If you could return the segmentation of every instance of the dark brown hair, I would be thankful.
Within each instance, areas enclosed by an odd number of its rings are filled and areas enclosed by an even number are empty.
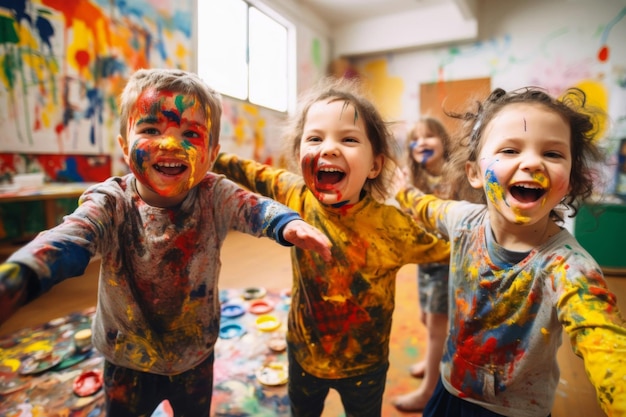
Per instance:
[[[561,98],[555,98],[539,87],[526,87],[508,92],[499,88],[495,89],[484,102],[476,104],[476,111],[463,113],[446,112],[447,115],[462,120],[464,124],[459,137],[454,140],[454,147],[449,161],[443,169],[446,180],[462,199],[477,202],[486,203],[486,197],[483,190],[472,189],[468,181],[465,169],[466,162],[476,162],[483,143],[482,139],[485,129],[496,115],[508,105],[518,103],[535,104],[559,115],[569,124],[571,133],[571,148],[572,168],[570,174],[570,190],[561,203],[565,208],[572,211],[570,218],[575,216],[581,203],[592,195],[594,188],[594,180],[597,176],[592,164],[604,161],[604,155],[594,141],[599,125],[599,119],[603,114],[597,109],[592,109],[587,105],[585,92],[577,88],[569,88]],[[557,211],[552,209],[551,215],[554,220],[562,222],[564,217]]]

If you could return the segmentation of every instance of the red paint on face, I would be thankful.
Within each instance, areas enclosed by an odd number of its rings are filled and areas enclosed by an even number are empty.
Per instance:
[[[318,162],[320,158],[320,154],[305,154],[301,160],[301,169],[305,183],[319,201],[324,201],[324,192],[335,192],[337,201],[342,201],[342,193],[332,184],[322,184],[317,181],[317,174]]]

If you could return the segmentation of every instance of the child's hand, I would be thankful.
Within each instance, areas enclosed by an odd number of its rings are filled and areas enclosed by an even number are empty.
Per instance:
[[[31,270],[16,263],[2,263],[0,266],[0,324],[6,321],[25,301],[27,297],[28,280]]]
[[[322,232],[302,220],[294,220],[286,224],[283,230],[283,238],[287,241],[302,249],[316,251],[326,261],[331,261],[331,242]]]

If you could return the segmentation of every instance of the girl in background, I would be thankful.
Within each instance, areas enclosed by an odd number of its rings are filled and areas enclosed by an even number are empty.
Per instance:
[[[439,379],[439,366],[442,355],[444,342],[447,335],[448,307],[448,263],[419,264],[417,278],[421,320],[428,332],[428,341],[424,360],[410,366],[410,374],[414,377],[423,379],[421,384],[415,391],[396,397],[393,401],[394,406],[401,411],[421,411],[431,396]],[[441,173],[449,155],[450,137],[444,125],[437,118],[425,116],[421,118],[410,131],[407,137],[406,146],[408,154],[408,180],[412,186],[427,194],[433,194],[445,198],[449,194],[444,192]]]

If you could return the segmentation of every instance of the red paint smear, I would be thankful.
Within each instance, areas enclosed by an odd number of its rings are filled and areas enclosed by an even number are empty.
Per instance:
[[[316,198],[319,200],[321,199],[322,195],[316,192],[316,181],[315,168],[317,165],[319,159],[319,155],[306,154],[302,159],[301,164],[301,169],[303,174],[303,178],[307,187],[314,193]]]
[[[98,35],[95,31],[95,28],[101,27],[105,30],[106,46],[111,47],[111,39],[109,27],[110,25],[109,20],[106,15],[102,13],[100,9],[90,2],[86,1],[49,0],[42,0],[42,4],[58,11],[63,14],[65,21],[65,28],[69,29],[75,20],[84,21],[86,28],[92,28],[94,39],[98,39]],[[96,50],[101,50],[100,45],[96,45]],[[105,24],[98,24],[103,20]]]
[[[75,57],[76,61],[81,69],[82,69],[86,68],[90,60],[90,56],[88,52],[84,50],[80,50],[76,52]]]
[[[603,45],[599,51],[598,54],[598,60],[601,62],[605,62],[608,60],[609,56],[609,51],[610,53],[608,46],[604,45]]]

